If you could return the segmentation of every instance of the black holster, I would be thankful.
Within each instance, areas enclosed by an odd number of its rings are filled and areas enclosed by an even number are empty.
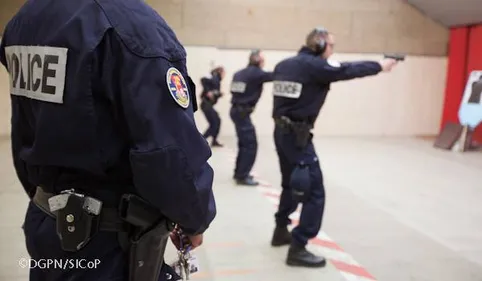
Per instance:
[[[85,197],[79,197],[75,195],[69,195],[66,206],[60,210],[58,210],[56,225],[57,234],[59,237],[62,249],[69,252],[75,252],[83,248],[97,232],[99,228],[99,221],[98,216],[91,214],[84,209]]]
[[[73,252],[81,250],[91,239],[98,231],[122,231],[123,227],[122,223],[118,217],[116,217],[117,209],[107,208],[103,207],[100,200],[72,190],[64,190],[59,194],[55,194],[47,192],[41,187],[37,187],[35,194],[32,199],[33,202],[37,207],[50,216],[56,219],[56,228],[57,234],[60,240],[61,247],[64,251]]]
[[[293,121],[285,116],[281,116],[283,117],[275,118],[275,124],[283,130],[291,132],[295,134],[296,139],[295,144],[298,149],[304,149],[308,145],[314,135],[311,132],[313,125],[307,122],[301,121]]]
[[[313,135],[311,133],[311,127],[304,123],[300,123],[300,124],[296,126],[293,130],[296,136],[296,146],[301,149],[305,148],[309,143],[312,138]]]
[[[254,110],[253,107],[245,106],[235,105],[235,107],[238,113],[241,118],[245,118],[251,114]]]
[[[169,235],[173,228],[173,224],[168,221],[159,211],[137,196],[129,194],[122,197],[120,208],[121,216],[125,221],[134,226],[132,231],[129,236],[129,281],[158,281],[160,273],[164,260],[164,255]]]

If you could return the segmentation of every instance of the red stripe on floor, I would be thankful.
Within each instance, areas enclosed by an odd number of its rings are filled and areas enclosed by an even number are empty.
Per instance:
[[[327,248],[328,248],[344,252],[344,250],[337,244],[335,242],[324,240],[321,239],[316,237],[316,238],[310,240],[310,243]]]
[[[279,199],[279,195],[274,193],[268,192],[263,192],[263,196],[264,194],[265,196],[277,199]]]
[[[334,260],[330,260],[330,261],[338,270],[349,273],[359,276],[374,280],[376,280],[368,271],[361,267],[360,266],[352,265],[342,262]]]
[[[343,262],[337,260],[329,259],[330,261],[339,271],[351,274],[357,276],[362,277],[373,280],[376,280],[367,270],[360,266],[350,264]],[[313,244],[322,247],[328,248],[342,252],[345,252],[339,245],[332,241],[324,240],[317,237],[309,241]],[[275,193],[267,192],[263,192],[263,196],[279,199],[280,195]],[[275,188],[269,183],[265,182],[260,184],[259,186]],[[300,221],[296,219],[292,219],[292,223],[295,227]],[[296,209],[299,213],[300,208]],[[278,207],[278,204],[273,204],[277,207]],[[234,272],[234,274],[239,274],[238,272]],[[233,273],[228,273],[229,276]],[[242,274],[246,272],[240,272]]]

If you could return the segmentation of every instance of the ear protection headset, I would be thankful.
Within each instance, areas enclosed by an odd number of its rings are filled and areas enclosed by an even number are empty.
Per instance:
[[[320,26],[321,27],[317,27],[308,35],[307,42],[308,47],[314,43],[315,52],[319,55],[323,54],[325,52],[327,45],[326,39],[325,38],[328,34],[329,33],[325,28]]]

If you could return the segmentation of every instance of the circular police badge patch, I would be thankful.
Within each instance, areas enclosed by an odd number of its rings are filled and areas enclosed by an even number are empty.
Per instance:
[[[173,97],[177,104],[184,108],[188,108],[190,101],[189,91],[186,83],[184,78],[180,72],[180,71],[173,67],[168,69],[166,76],[166,79],[171,96]]]

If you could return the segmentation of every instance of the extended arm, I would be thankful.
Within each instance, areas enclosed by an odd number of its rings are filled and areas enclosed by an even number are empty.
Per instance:
[[[314,74],[320,82],[325,83],[329,83],[344,80],[350,80],[352,79],[375,75],[382,71],[382,67],[379,62],[371,61],[347,62],[343,63],[339,63],[330,59],[326,60],[318,58],[316,58],[312,61]]]
[[[263,71],[261,77],[262,82],[264,83],[268,82],[272,82],[274,78],[274,76],[273,72],[267,72]]]

